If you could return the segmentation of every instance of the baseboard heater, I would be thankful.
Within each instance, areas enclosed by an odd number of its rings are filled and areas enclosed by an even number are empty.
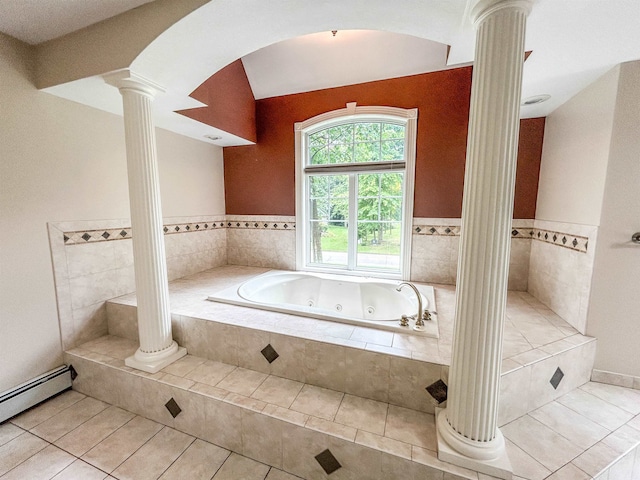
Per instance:
[[[62,366],[35,378],[18,386],[0,394],[0,423],[45,400],[71,387],[72,381],[73,367],[69,366]]]

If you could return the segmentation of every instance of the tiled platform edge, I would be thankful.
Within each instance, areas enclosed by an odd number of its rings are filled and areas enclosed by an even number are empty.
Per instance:
[[[478,473],[438,461],[435,449],[435,431],[432,415],[387,405],[390,413],[385,418],[384,436],[307,414],[165,372],[151,375],[125,367],[122,359],[98,353],[85,348],[110,343],[118,357],[130,354],[131,344],[114,337],[104,337],[65,353],[65,361],[79,373],[72,388],[80,392],[293,474],[309,480],[329,478],[322,466],[321,461],[329,452],[341,466],[329,477],[333,479],[382,480],[401,478],[411,480],[428,479],[441,480],[478,479]],[[184,361],[204,363],[205,359],[189,356]]]
[[[452,480],[461,479],[488,480],[488,477],[438,461],[436,456],[434,419],[433,415],[345,394],[190,355],[154,375],[129,369],[122,360],[136,349],[136,342],[112,336],[105,336],[66,353],[65,361],[73,365],[78,374],[74,382],[74,389],[189,434],[307,479],[377,479]],[[633,390],[588,383],[528,415],[523,416],[503,427],[516,480],[589,480],[636,480],[640,474],[640,405]],[[570,419],[550,415],[559,409],[579,418],[578,411],[607,428],[583,425],[576,425],[577,430],[566,431]],[[335,458],[341,467],[328,477],[317,459],[326,457]],[[561,454],[555,452],[560,440],[566,445]],[[554,445],[551,456],[545,447],[546,440]],[[566,435],[572,442],[562,439],[559,435]]]
[[[425,388],[440,380],[447,384],[448,365],[404,356],[399,356],[395,350],[380,347],[374,351],[354,345],[354,342],[334,343],[242,326],[185,315],[172,315],[174,339],[192,355],[362,397],[432,414],[438,404]],[[594,338],[576,334],[503,360],[502,373],[499,424],[503,425],[565,394],[590,380],[596,349],[596,342]],[[111,301],[107,304],[109,334],[137,341],[136,307]],[[261,352],[269,344],[278,354],[278,358],[270,364]]]

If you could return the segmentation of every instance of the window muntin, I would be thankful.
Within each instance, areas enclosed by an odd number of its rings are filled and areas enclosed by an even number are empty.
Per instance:
[[[357,268],[366,268],[388,270],[396,272],[400,272],[400,262],[402,234],[402,188],[404,176],[404,172],[392,173],[370,173],[357,175],[357,243],[356,264]]]
[[[296,266],[298,270],[342,272],[354,275],[409,279],[410,275],[415,151],[417,127],[417,109],[404,109],[393,107],[369,106],[361,107],[349,102],[345,108],[328,112],[295,124],[296,160]],[[367,183],[385,184],[394,179],[396,188],[375,193],[364,191]],[[381,256],[390,257],[391,261],[380,262]],[[397,174],[389,176],[368,176],[375,174]],[[398,181],[402,184],[398,193]],[[327,176],[333,179],[320,179]]]
[[[394,121],[365,121],[337,124],[307,133],[306,165],[313,167],[305,170],[308,203],[308,243],[307,265],[321,268],[381,271],[400,274],[401,260],[404,164],[405,160],[405,125]],[[390,172],[379,172],[380,166],[390,162],[396,165],[389,165]],[[321,173],[337,169],[345,173],[338,175]],[[357,171],[349,168],[357,165]]]
[[[308,133],[308,141],[307,164],[312,165],[328,165],[393,161],[404,161],[405,133],[405,126],[401,124],[378,121],[380,122],[358,122],[334,125],[312,133]]]

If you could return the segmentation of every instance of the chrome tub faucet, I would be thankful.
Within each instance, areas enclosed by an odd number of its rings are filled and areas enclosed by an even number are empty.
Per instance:
[[[431,318],[430,312],[423,310],[422,296],[416,286],[411,283],[407,282],[402,282],[395,288],[399,293],[404,286],[408,286],[413,289],[417,297],[418,301],[418,311],[415,317],[416,321],[413,330],[421,331],[425,329],[425,320],[429,321]],[[403,326],[408,326],[408,317],[403,314],[400,323]]]

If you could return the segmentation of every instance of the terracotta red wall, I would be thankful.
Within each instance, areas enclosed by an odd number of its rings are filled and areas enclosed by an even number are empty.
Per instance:
[[[235,135],[252,142],[256,141],[255,99],[241,60],[237,60],[216,73],[197,88],[190,96],[208,105],[204,107],[184,110],[176,112]]]
[[[252,214],[295,215],[295,177],[294,124],[319,114],[344,107],[349,102],[357,102],[358,106],[379,105],[418,109],[418,123],[414,217],[460,217],[461,211],[471,80],[471,67],[457,69],[259,100],[256,103],[257,145],[224,148],[226,212],[230,214]],[[519,153],[515,218],[534,218],[538,176],[544,119],[521,123],[521,136],[525,139]]]

